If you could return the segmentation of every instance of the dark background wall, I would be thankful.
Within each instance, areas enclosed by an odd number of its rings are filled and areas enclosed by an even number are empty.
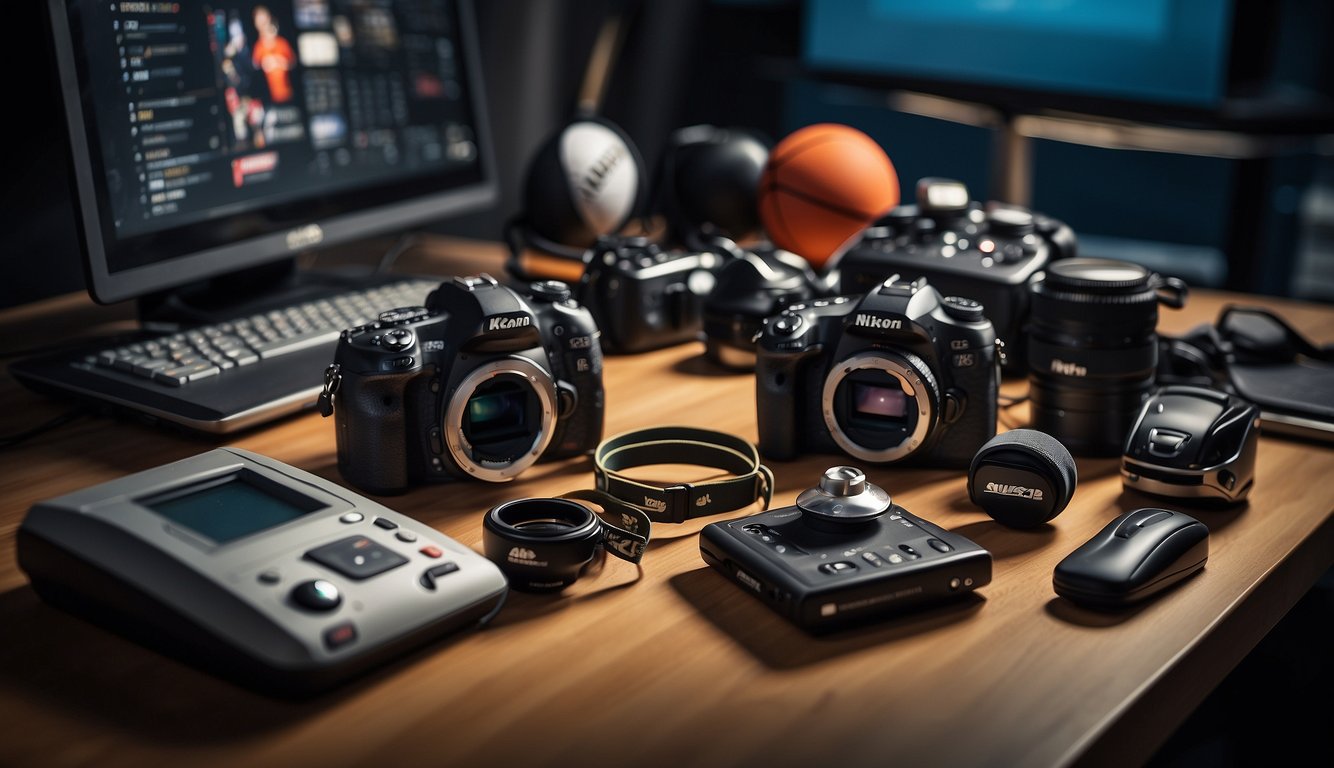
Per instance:
[[[623,39],[600,111],[627,130],[651,167],[669,132],[695,122],[745,127],[776,140],[805,123],[842,121],[865,131],[886,147],[908,196],[916,179],[928,175],[958,177],[980,198],[994,189],[994,130],[900,112],[887,107],[891,82],[850,85],[812,74],[802,54],[809,8],[798,0],[492,0],[477,3],[483,63],[501,187],[501,203],[492,209],[439,222],[428,229],[471,237],[499,238],[506,219],[517,212],[527,162],[541,142],[574,114],[593,43],[607,18],[621,19]],[[1330,301],[1334,290],[1334,138],[1317,150],[1301,149],[1261,163],[1158,152],[1112,150],[1055,141],[1035,141],[1032,156],[1032,207],[1066,221],[1076,230],[1087,253],[1137,260],[1196,284]],[[49,61],[30,50],[3,49],[5,71],[28,73],[11,81],[17,91],[7,102],[24,120],[12,122],[0,219],[0,307],[82,288],[82,270],[67,181],[63,129]],[[1318,76],[1334,23],[1332,6],[1305,0],[1267,4],[1240,0],[1238,24],[1250,23],[1271,39],[1265,61],[1233,63],[1234,68],[1290,73],[1289,81]],[[42,29],[41,3],[17,3],[10,11],[14,28]],[[1284,11],[1265,25],[1246,20],[1267,7]]]

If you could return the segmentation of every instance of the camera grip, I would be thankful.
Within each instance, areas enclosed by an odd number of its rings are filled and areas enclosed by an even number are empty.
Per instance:
[[[595,448],[602,437],[604,425],[605,398],[602,378],[603,356],[595,335],[592,345],[585,349],[568,349],[560,354],[563,371],[556,371],[557,381],[573,388],[575,399],[571,411],[559,413],[557,432],[546,452],[551,458],[560,458],[587,453]]]
[[[378,494],[397,494],[408,488],[407,409],[403,397],[409,377],[398,374],[363,376],[346,374],[335,411],[338,470],[349,483],[368,492]]]
[[[804,410],[802,403],[798,403],[802,361],[820,351],[818,346],[796,354],[775,354],[763,349],[758,350],[756,366],[756,388],[758,447],[763,456],[776,460],[791,460],[799,455],[798,414]]]

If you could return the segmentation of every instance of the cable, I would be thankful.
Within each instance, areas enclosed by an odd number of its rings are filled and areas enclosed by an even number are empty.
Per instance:
[[[418,235],[414,232],[404,232],[382,256],[375,270],[375,274],[382,274],[388,271],[399,257],[418,243]]]
[[[87,409],[81,406],[70,410],[53,418],[42,424],[12,435],[0,436],[0,450],[13,447],[33,437],[63,425],[79,417],[87,414]]]

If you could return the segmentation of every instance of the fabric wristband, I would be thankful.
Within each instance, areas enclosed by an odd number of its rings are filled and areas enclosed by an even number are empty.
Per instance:
[[[723,432],[684,426],[664,426],[631,431],[603,440],[594,452],[596,488],[644,511],[653,522],[680,523],[688,519],[744,508],[761,498],[766,509],[772,497],[774,482],[772,471],[762,464],[756,447],[748,441]],[[627,468],[660,464],[677,464],[713,467],[731,473],[733,478],[663,486],[630,478],[620,473]]]

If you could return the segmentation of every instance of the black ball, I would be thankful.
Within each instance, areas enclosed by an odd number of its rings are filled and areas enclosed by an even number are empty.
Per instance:
[[[741,240],[761,230],[757,199],[759,181],[769,156],[770,145],[755,133],[736,128],[720,129],[709,127],[707,132],[696,128],[694,135],[687,133],[679,145],[669,149],[667,189],[664,211],[673,227],[679,231],[722,235],[733,240]]]

